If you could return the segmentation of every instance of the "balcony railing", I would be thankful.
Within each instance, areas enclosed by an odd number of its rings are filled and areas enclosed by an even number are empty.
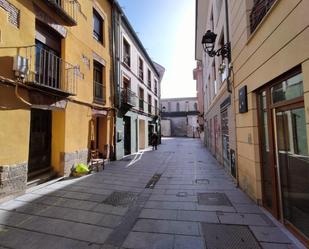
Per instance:
[[[134,92],[127,88],[123,88],[125,89],[122,89],[121,94],[121,102],[125,104],[127,104],[131,106],[136,106],[136,102],[137,98],[136,94]]]
[[[105,104],[106,102],[105,91],[106,93],[105,88],[105,87],[102,83],[98,82],[95,82],[94,80],[93,84],[93,88],[94,92],[93,91],[94,101],[101,104]]]
[[[256,0],[250,14],[250,29],[251,33],[254,32],[254,31],[267,13],[272,6],[276,0]]]
[[[70,95],[75,95],[77,90],[76,87],[77,84],[76,69],[73,65],[65,61],[61,58],[57,56],[54,52],[46,50],[39,46],[30,46],[32,47],[20,48],[18,50],[18,55],[26,59],[27,63],[28,71],[25,75],[25,82],[33,84],[44,88],[58,91],[63,92]]]
[[[78,8],[80,7],[78,1],[76,0],[45,0],[46,3],[53,8],[56,12],[66,23],[67,24],[72,26],[77,25],[77,16]]]

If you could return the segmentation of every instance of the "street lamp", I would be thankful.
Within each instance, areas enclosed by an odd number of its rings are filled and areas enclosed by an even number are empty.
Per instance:
[[[202,39],[202,43],[204,51],[211,57],[217,56],[221,56],[224,58],[228,58],[226,59],[230,60],[230,42],[228,42],[225,44],[220,48],[218,50],[214,50],[215,43],[217,35],[218,34],[216,34],[210,30],[207,30],[207,31],[203,37]]]

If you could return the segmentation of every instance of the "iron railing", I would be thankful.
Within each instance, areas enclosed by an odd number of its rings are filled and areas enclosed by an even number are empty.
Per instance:
[[[127,88],[123,88],[121,91],[121,102],[132,106],[136,106],[137,97],[135,93],[129,89]]]
[[[23,57],[27,59],[28,65],[28,72],[25,76],[25,82],[55,90],[61,91],[67,93],[71,95],[75,95],[77,91],[77,86],[76,67],[60,58],[53,51],[48,51],[41,47],[36,45],[36,46],[27,47],[18,49],[18,55]]]
[[[56,12],[67,24],[72,25],[72,26],[77,24],[77,16],[78,10],[80,7],[80,6],[77,0],[45,0],[47,4],[53,8]]]
[[[98,82],[94,81],[93,84],[93,93],[94,101],[99,103],[104,104],[106,103],[106,99],[105,95],[106,91],[105,90],[105,86],[100,82]]]
[[[250,14],[250,30],[252,34],[254,31],[267,13],[272,6],[276,0],[255,0],[254,3],[253,7]]]

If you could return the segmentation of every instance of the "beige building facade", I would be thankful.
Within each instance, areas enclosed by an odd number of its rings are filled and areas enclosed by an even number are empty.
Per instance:
[[[309,237],[309,155],[308,151],[309,113],[309,20],[308,15],[309,1],[303,0],[247,0],[245,1],[228,1],[228,10],[232,60],[230,65],[232,89],[231,100],[234,112],[230,117],[235,119],[237,176],[237,181],[240,187],[254,200],[266,209],[292,232],[307,246]],[[220,39],[220,26],[223,10],[219,11],[219,17],[211,14],[214,8],[223,1],[213,1],[209,0],[204,13],[208,18],[204,26],[204,33],[209,29],[217,34],[216,46]],[[218,91],[215,84],[214,89],[205,94],[206,115],[206,119],[221,112],[213,103],[222,96],[220,83]],[[206,71],[204,83],[214,82],[214,73],[207,73],[213,62],[208,56],[201,56]],[[197,41],[201,36],[201,30],[197,29]],[[197,7],[197,14],[201,12]],[[214,153],[212,144],[210,148]]]
[[[278,0],[276,1],[230,1],[230,12],[232,55],[236,118],[238,170],[240,186],[254,199],[266,208],[278,219],[285,224],[308,245],[309,231],[309,186],[308,141],[309,115],[308,111],[309,83],[309,51],[308,42],[309,38],[308,19],[309,2],[304,0],[287,1]],[[240,112],[242,107],[245,112]]]

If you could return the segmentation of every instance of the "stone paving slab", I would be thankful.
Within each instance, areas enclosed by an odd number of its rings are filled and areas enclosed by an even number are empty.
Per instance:
[[[176,249],[204,249],[205,247],[203,238],[199,237],[187,236],[183,236],[177,235],[175,236],[174,247]]]
[[[292,243],[290,239],[278,228],[277,227],[255,226],[250,226],[251,231],[253,232],[258,241],[264,242],[283,243]]]
[[[178,220],[191,221],[204,222],[215,223],[219,223],[219,220],[217,214],[214,212],[195,211],[178,210],[177,218]]]
[[[57,236],[29,231],[24,230],[22,229],[9,227],[0,225],[0,240],[1,246],[4,246],[4,248],[29,249],[100,249],[99,245],[89,243]]]
[[[173,235],[163,234],[154,233],[136,232],[130,232],[129,236],[127,238],[123,244],[123,247],[131,249],[173,249],[174,237]]]
[[[268,218],[268,217],[263,214],[249,214],[229,213],[223,213],[222,215],[218,215],[218,217],[220,221],[220,223],[229,224],[249,225],[260,226],[269,226],[267,225],[273,226],[273,224]]]
[[[0,215],[1,219],[0,222],[2,225],[6,225],[18,228],[54,235],[60,236],[68,238],[73,239],[95,243],[103,243],[112,230],[107,228],[74,222],[62,220],[36,216],[27,215],[5,211],[0,211]]]
[[[174,234],[187,235],[192,235],[199,236],[200,234],[199,230],[199,226],[197,222],[174,221],[164,220],[163,220],[162,220],[139,219],[136,224],[133,228],[133,231],[145,232],[160,233]]]
[[[186,202],[179,202],[157,201],[148,201],[145,206],[147,208],[167,209],[171,209],[178,210],[178,209],[185,210],[196,210],[196,203]]]
[[[143,209],[141,213],[140,214],[139,218],[159,219],[166,220],[176,220],[177,218],[177,210],[170,210],[152,209]]]
[[[297,249],[297,247],[292,244],[286,244],[270,243],[261,243],[262,248],[265,249]]]

